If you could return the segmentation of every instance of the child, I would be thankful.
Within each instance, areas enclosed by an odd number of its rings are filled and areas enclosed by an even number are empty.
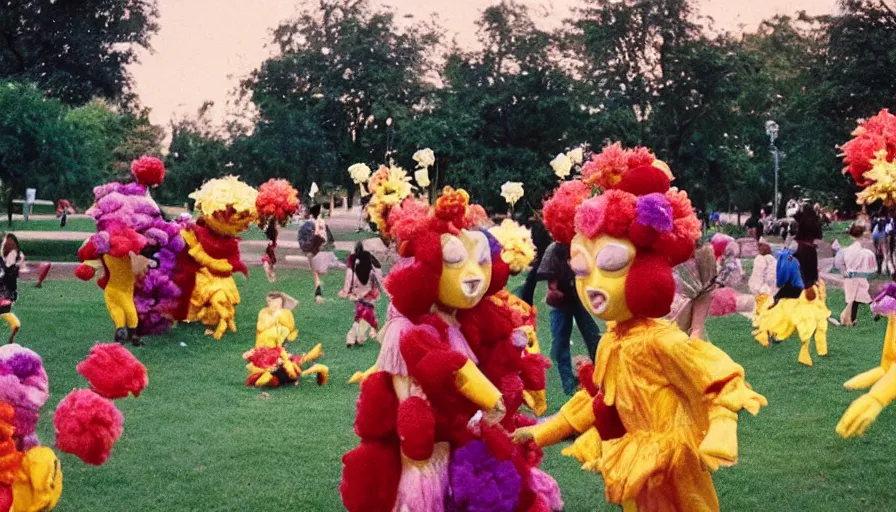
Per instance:
[[[17,282],[20,270],[24,263],[25,259],[15,235],[8,232],[4,237],[0,249],[2,256],[0,260],[0,317],[10,325],[11,331],[8,343],[15,343],[15,337],[20,328],[21,324],[18,318],[12,311],[12,307],[17,298]]]
[[[355,345],[363,345],[367,338],[377,338],[378,323],[375,312],[375,306],[380,294],[380,285],[382,278],[380,271],[381,265],[377,258],[364,248],[363,243],[359,241],[356,245],[353,253],[349,255],[346,261],[346,271],[344,288],[338,293],[340,297],[356,301],[354,321],[346,336],[346,347],[350,348]],[[365,329],[365,324],[369,326],[369,330]],[[362,336],[363,332],[367,332],[366,336]]]
[[[840,271],[844,278],[844,289],[846,305],[840,316],[841,325],[848,326],[854,326],[857,319],[858,307],[860,303],[865,304],[871,303],[870,288],[868,276],[876,271],[875,255],[872,251],[863,247],[861,241],[865,228],[855,223],[849,230],[849,234],[853,241],[851,245],[839,252],[835,259],[835,264]]]
[[[315,290],[315,301],[319,304],[323,302],[322,289],[321,285],[320,270],[312,261],[320,252],[322,248],[332,243],[333,238],[325,222],[321,213],[322,206],[318,203],[309,208],[305,223],[300,228],[298,234],[298,240],[302,251],[308,260],[314,280]]]
[[[749,288],[755,299],[754,317],[753,315],[754,327],[758,325],[758,317],[760,312],[771,304],[770,300],[777,292],[777,261],[772,253],[770,245],[764,239],[760,239],[758,246],[759,253],[754,260],[752,272],[748,284]]]

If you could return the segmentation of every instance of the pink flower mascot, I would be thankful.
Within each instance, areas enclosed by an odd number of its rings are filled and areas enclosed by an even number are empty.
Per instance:
[[[532,444],[513,446],[507,433],[515,423],[504,419],[520,405],[523,385],[516,378],[493,384],[476,364],[487,363],[476,355],[486,353],[481,344],[475,347],[463,335],[462,313],[476,307],[489,294],[504,288],[508,266],[500,259],[500,246],[484,232],[472,229],[467,192],[447,188],[432,209],[410,197],[383,217],[389,224],[379,229],[396,235],[402,260],[394,267],[384,283],[392,299],[391,317],[383,331],[383,345],[374,372],[363,381],[354,427],[362,443],[343,457],[343,476],[340,488],[344,505],[350,512],[429,511],[546,511],[562,506],[555,482],[537,468],[542,453]],[[513,343],[509,335],[503,341],[481,336],[480,343]],[[515,352],[521,356],[524,343]]]

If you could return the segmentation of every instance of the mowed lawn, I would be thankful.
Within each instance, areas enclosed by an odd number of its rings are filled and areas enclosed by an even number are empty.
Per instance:
[[[58,510],[66,511],[333,511],[342,510],[338,490],[342,454],[358,443],[352,429],[358,387],[345,382],[352,372],[369,367],[376,358],[377,345],[347,351],[343,338],[352,321],[353,304],[335,297],[343,276],[339,270],[325,277],[325,293],[329,300],[322,305],[314,304],[310,273],[283,270],[276,285],[268,284],[260,269],[253,269],[250,280],[236,277],[244,300],[238,311],[239,332],[217,342],[203,336],[201,325],[181,325],[166,335],[148,339],[148,346],[133,350],[149,369],[150,384],[141,397],[117,401],[125,419],[124,433],[106,466],[90,467],[71,456],[61,454],[66,486]],[[749,321],[741,317],[710,320],[708,336],[746,368],[750,383],[771,402],[756,418],[742,413],[739,438],[741,459],[737,466],[719,471],[714,477],[724,511],[795,511],[892,510],[896,501],[892,457],[896,452],[896,409],[885,410],[865,438],[845,442],[835,435],[834,424],[857,393],[843,390],[842,381],[877,364],[886,322],[871,322],[866,308],[859,329],[830,328],[830,355],[809,369],[796,363],[798,342],[792,340],[765,350],[750,339]],[[16,310],[24,323],[19,340],[43,355],[53,393],[40,420],[42,441],[52,444],[52,413],[59,400],[73,388],[86,386],[74,368],[97,340],[109,341],[113,332],[96,283],[48,282],[42,290],[24,283]],[[243,386],[246,375],[241,354],[253,345],[256,312],[264,305],[264,295],[273,288],[293,295],[302,302],[295,314],[302,334],[292,350],[301,351],[322,342],[332,381],[321,388],[312,383],[264,392]],[[560,456],[560,447],[547,449],[543,467],[559,481],[569,511],[619,510],[605,502],[600,475],[582,472],[574,460]],[[556,371],[549,371],[549,399],[552,413],[563,403]],[[550,347],[547,307],[541,307],[539,331],[543,347]],[[839,313],[843,295],[833,291],[828,302]],[[575,343],[574,352],[582,352],[582,343]],[[380,304],[381,319],[386,305]]]

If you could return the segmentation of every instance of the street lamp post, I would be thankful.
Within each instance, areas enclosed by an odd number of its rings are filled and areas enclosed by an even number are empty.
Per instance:
[[[774,210],[772,218],[777,219],[779,208],[779,153],[775,143],[778,133],[779,128],[776,122],[769,120],[765,124],[766,132],[770,139],[770,149],[773,155],[774,169],[774,195],[773,206]]]

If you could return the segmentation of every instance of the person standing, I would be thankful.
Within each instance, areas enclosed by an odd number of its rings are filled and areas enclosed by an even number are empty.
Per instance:
[[[314,281],[315,291],[315,301],[319,304],[323,302],[322,289],[322,285],[320,275],[320,269],[316,267],[313,260],[320,253],[321,249],[333,243],[333,237],[323,217],[321,204],[315,204],[309,208],[306,216],[306,220],[299,229],[298,234],[298,240],[300,248],[308,260]]]
[[[872,251],[862,246],[861,239],[864,234],[865,228],[855,223],[849,230],[849,234],[853,241],[851,245],[840,251],[835,258],[835,264],[840,271],[844,278],[843,286],[845,295],[846,305],[840,316],[840,323],[844,326],[854,326],[857,319],[859,304],[871,304],[871,299],[868,278],[876,269],[875,255]]]
[[[551,243],[551,239],[550,234],[545,227],[542,221],[536,215],[530,219],[529,226],[536,249],[536,257],[523,285],[518,293],[519,297],[530,306],[534,305],[534,294],[538,281],[538,270],[546,250]]]
[[[581,334],[589,356],[593,362],[601,334],[595,320],[580,301],[575,285],[575,276],[569,264],[570,254],[570,245],[554,242],[547,247],[538,267],[537,280],[548,280],[549,286],[546,301],[552,308],[550,315],[550,324],[552,336],[552,344],[551,355],[560,375],[564,392],[568,395],[573,395],[578,387],[578,379],[572,368],[571,351],[571,339],[573,323],[577,325]]]

